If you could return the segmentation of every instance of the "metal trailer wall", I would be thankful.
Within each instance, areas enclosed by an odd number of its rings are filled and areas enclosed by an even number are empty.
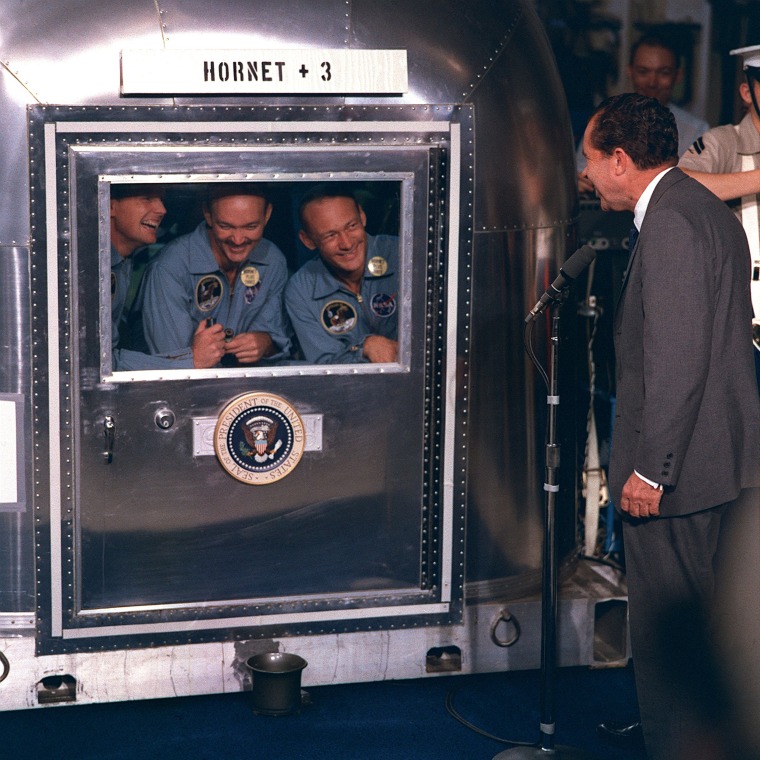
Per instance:
[[[441,106],[447,114],[465,113],[464,163],[472,157],[459,223],[471,243],[466,271],[460,272],[459,344],[467,350],[457,361],[455,396],[458,412],[445,418],[449,427],[466,418],[465,454],[455,463],[460,472],[440,475],[463,486],[458,505],[467,515],[454,523],[454,566],[463,569],[467,602],[454,616],[419,624],[388,625],[284,631],[295,638],[268,637],[264,647],[297,650],[311,661],[304,681],[315,683],[417,676],[425,673],[425,652],[462,652],[462,671],[536,666],[538,620],[536,606],[516,604],[533,639],[512,650],[494,647],[493,634],[504,601],[537,591],[541,560],[544,396],[522,347],[522,318],[573,245],[577,204],[571,132],[563,93],[545,35],[529,0],[426,1],[422,0],[324,0],[272,3],[265,0],[223,0],[210,6],[197,0],[15,3],[0,0],[4,26],[0,40],[0,194],[0,272],[5,285],[0,342],[9,357],[0,371],[0,392],[22,400],[23,433],[21,490],[26,493],[26,507],[0,514],[0,643],[14,668],[1,688],[14,692],[8,707],[35,705],[44,675],[74,673],[80,702],[236,689],[246,684],[239,662],[253,650],[242,643],[143,639],[124,668],[118,652],[103,651],[85,665],[74,647],[40,653],[31,625],[50,601],[35,575],[52,563],[38,544],[47,537],[45,489],[37,480],[41,452],[32,450],[33,435],[46,423],[37,417],[32,384],[31,316],[37,296],[31,258],[36,210],[30,209],[31,176],[28,106],[53,106],[51,112],[66,119],[66,107],[131,110],[131,119],[162,109],[192,120],[192,107],[267,107],[270,113],[312,106],[336,120],[377,107],[394,106],[406,119],[418,104]],[[408,55],[409,89],[405,95],[376,97],[332,96],[122,98],[119,94],[119,52],[124,48],[177,49],[261,49],[291,48],[405,49]],[[588,605],[585,600],[561,630],[561,662],[589,662]],[[567,452],[560,509],[560,553],[569,554],[575,542],[573,453]],[[130,675],[117,683],[107,674],[117,660]],[[217,673],[218,653],[229,667]],[[573,421],[564,419],[572,441]],[[119,641],[102,649],[121,649]]]

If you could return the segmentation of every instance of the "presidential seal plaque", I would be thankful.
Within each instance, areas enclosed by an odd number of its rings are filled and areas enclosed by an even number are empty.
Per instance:
[[[286,400],[276,395],[264,392],[251,392],[242,395],[229,402],[219,416],[214,433],[214,447],[217,458],[225,470],[236,479],[246,484],[261,485],[276,482],[291,473],[301,459],[305,443],[304,425],[300,416]]]

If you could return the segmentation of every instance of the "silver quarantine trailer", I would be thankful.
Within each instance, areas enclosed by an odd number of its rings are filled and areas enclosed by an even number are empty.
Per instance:
[[[310,663],[303,679],[312,685],[537,666],[539,653],[544,395],[522,346],[523,316],[574,245],[577,202],[569,117],[548,42],[529,0],[430,3],[422,0],[222,0],[211,5],[194,0],[16,3],[3,0],[0,75],[0,269],[4,290],[0,315],[3,480],[0,519],[0,688],[4,710],[62,701],[94,702],[240,690],[249,684],[245,661],[257,652],[298,652]],[[200,222],[202,194],[222,183],[254,182],[266,188],[275,208],[265,234],[282,249],[291,275],[308,254],[298,243],[297,203],[310,186],[340,181],[361,194],[371,232],[398,237],[398,291],[388,294],[398,321],[398,360],[384,363],[310,363],[297,354],[265,365],[195,368],[119,365],[112,334],[109,207],[114,188],[137,184],[160,185],[167,211],[159,243],[184,234]],[[626,658],[619,592],[601,577],[561,604],[560,661],[572,665]],[[569,403],[561,427],[565,443],[558,527],[560,552],[572,567],[576,531],[575,412]],[[612,620],[619,647],[596,646]]]

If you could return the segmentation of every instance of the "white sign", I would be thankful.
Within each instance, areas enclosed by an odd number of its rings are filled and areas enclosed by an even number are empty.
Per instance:
[[[17,465],[17,407],[14,401],[1,400],[0,405],[0,503],[14,503],[18,501]]]
[[[408,91],[407,50],[302,49],[210,50],[121,50],[121,95],[284,94],[399,94]]]
[[[193,453],[195,457],[215,455],[214,442],[214,433],[218,421],[218,417],[195,417],[193,421]],[[305,434],[304,452],[322,451],[323,423],[323,414],[302,414],[301,418]]]

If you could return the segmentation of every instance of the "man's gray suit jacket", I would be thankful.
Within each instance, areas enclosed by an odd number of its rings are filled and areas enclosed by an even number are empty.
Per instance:
[[[742,489],[760,485],[760,407],[754,373],[751,336],[750,256],[744,231],[732,212],[714,194],[676,168],[670,171],[658,183],[648,206],[635,247],[631,253],[615,319],[616,381],[616,406],[610,464],[610,482],[614,501],[619,506],[623,484],[634,471],[665,486],[660,508],[663,517],[689,514],[734,500]]]

